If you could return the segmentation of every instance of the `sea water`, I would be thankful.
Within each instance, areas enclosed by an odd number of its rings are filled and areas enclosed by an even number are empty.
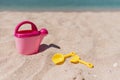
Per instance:
[[[77,10],[92,9],[119,9],[120,7],[120,0],[0,0],[0,10]]]

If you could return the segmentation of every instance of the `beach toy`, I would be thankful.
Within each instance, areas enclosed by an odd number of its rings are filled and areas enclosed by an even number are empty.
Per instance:
[[[16,26],[14,34],[15,39],[16,47],[19,53],[28,55],[31,54],[37,53],[41,42],[43,39],[48,33],[48,31],[44,28],[42,28],[39,32],[35,24],[29,21],[24,21],[20,23]],[[30,24],[31,26],[31,30],[19,30],[19,28],[23,25],[25,24]]]
[[[73,63],[81,63],[85,65],[90,68],[93,68],[95,66],[93,64],[86,62],[80,59],[81,58],[77,55],[75,55],[71,58],[70,62]]]
[[[53,55],[52,60],[54,64],[62,64],[65,60],[65,59],[74,55],[76,54],[73,52],[71,52],[71,53],[63,55],[62,53],[57,53]]]

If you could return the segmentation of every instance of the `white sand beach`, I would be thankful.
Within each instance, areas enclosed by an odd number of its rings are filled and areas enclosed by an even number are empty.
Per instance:
[[[0,80],[120,80],[120,26],[120,11],[96,11],[64,12],[33,12],[5,11],[1,11],[0,14]],[[27,55],[22,55],[18,53],[15,47],[14,37],[13,35],[15,27],[17,24],[24,20],[28,20],[31,21],[37,25],[38,29],[40,29],[44,27],[48,29],[49,33],[44,39],[41,44],[42,44],[40,51],[38,54],[26,56]],[[56,53],[61,53],[66,54],[70,52],[75,51],[80,57],[83,60],[90,62],[94,64],[94,68],[91,69],[81,64],[73,64],[69,62],[70,58],[69,58],[61,65],[56,65],[51,61],[51,57]]]

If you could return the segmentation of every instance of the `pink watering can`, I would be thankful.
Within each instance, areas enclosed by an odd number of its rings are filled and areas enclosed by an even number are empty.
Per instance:
[[[15,39],[16,47],[19,53],[27,55],[37,53],[39,49],[40,44],[43,39],[48,33],[48,31],[44,28],[42,28],[39,32],[35,24],[29,21],[24,21],[22,22],[16,26],[14,34]],[[31,26],[31,30],[19,30],[19,28],[23,25],[25,24],[30,24]]]

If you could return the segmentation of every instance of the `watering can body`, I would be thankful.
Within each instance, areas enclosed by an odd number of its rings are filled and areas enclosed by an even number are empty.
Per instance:
[[[40,45],[43,39],[48,33],[47,29],[43,28],[39,31],[38,30],[35,24],[29,21],[24,21],[22,22],[16,26],[14,34],[16,46],[18,52],[22,54],[28,55],[33,54],[38,52],[39,48]],[[25,24],[31,24],[31,30],[20,30],[19,32],[19,28],[23,25]]]

